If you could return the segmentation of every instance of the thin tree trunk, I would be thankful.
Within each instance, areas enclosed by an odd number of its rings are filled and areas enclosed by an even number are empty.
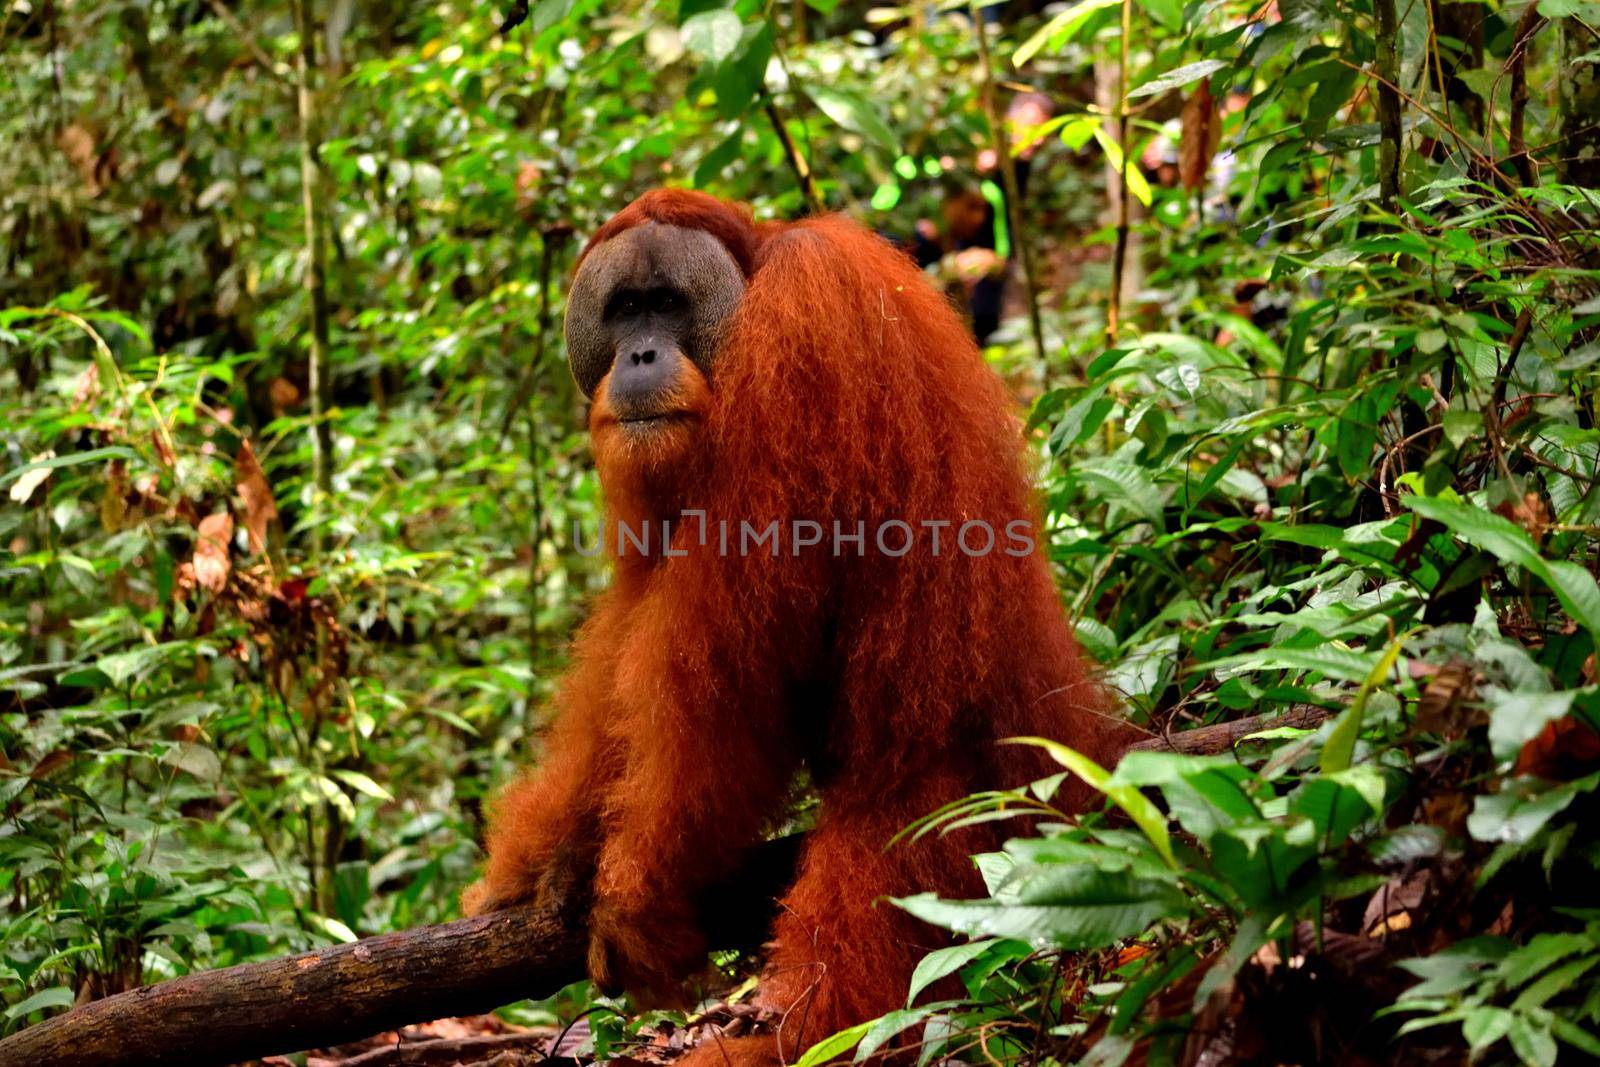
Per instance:
[[[1047,361],[1036,284],[1036,273],[1031,240],[1022,223],[1021,194],[1004,115],[1001,110],[995,93],[993,68],[982,7],[973,2],[969,8],[975,31],[981,68],[981,97],[991,129],[993,147],[1001,173],[1005,196],[1006,223],[1021,262],[1033,341],[1042,387],[1047,377]]]
[[[1563,183],[1600,189],[1600,64],[1593,59],[1600,46],[1600,34],[1577,18],[1562,18],[1560,22],[1561,54],[1557,82],[1560,88],[1560,140],[1557,161],[1558,176]]]
[[[1402,128],[1401,103],[1398,90],[1399,72],[1397,45],[1398,26],[1394,0],[1374,0],[1375,28],[1376,103],[1380,130],[1380,141],[1378,147],[1378,174],[1380,201],[1386,210],[1392,210],[1399,195],[1399,177],[1402,154]]]
[[[1123,304],[1129,293],[1137,293],[1144,283],[1138,237],[1133,231],[1133,206],[1128,200],[1128,166],[1134,165],[1128,145],[1128,43],[1133,35],[1133,2],[1124,0],[1116,63],[1094,61],[1094,104],[1109,118],[1110,134],[1122,151],[1122,165],[1113,165],[1108,154],[1106,158],[1106,217],[1118,229],[1110,269],[1110,291],[1106,300],[1106,344],[1113,347],[1117,342],[1117,332],[1122,330]]]
[[[1537,10],[1538,0],[1528,0],[1515,31],[1511,52],[1507,61],[1510,78],[1510,106],[1508,134],[1509,161],[1525,186],[1533,183],[1532,162],[1529,158],[1525,136],[1525,117],[1528,100],[1526,77],[1527,53],[1533,37],[1544,24],[1544,20]]]
[[[1128,133],[1127,86],[1132,0],[1122,0],[1115,98],[1116,136],[1121,155],[1121,166],[1117,170],[1115,186],[1116,227],[1107,315],[1107,346],[1115,345],[1120,326],[1130,231],[1130,214],[1127,169],[1132,163]]]
[[[1484,7],[1477,3],[1458,3],[1445,0],[1429,0],[1429,13],[1433,30],[1433,53],[1436,60],[1436,88],[1445,105],[1445,114],[1459,128],[1462,114],[1472,130],[1482,133],[1484,122],[1483,99],[1460,78],[1460,73],[1479,69],[1483,64],[1483,39]],[[1441,37],[1454,42],[1446,47],[1438,44]]]
[[[316,48],[311,0],[294,0],[294,9],[300,45],[297,78],[302,196],[306,255],[304,279],[309,319],[309,382],[312,441],[313,482],[316,494],[315,509],[319,514],[332,494],[331,432],[327,419],[331,404],[331,386],[329,361],[329,326],[324,225],[320,194],[321,182],[318,106],[313,79],[316,66]],[[320,556],[324,530],[319,516],[313,528],[313,551]]]

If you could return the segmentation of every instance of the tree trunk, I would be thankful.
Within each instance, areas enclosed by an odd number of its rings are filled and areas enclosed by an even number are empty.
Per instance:
[[[1560,88],[1560,137],[1557,165],[1558,176],[1563,183],[1600,189],[1600,65],[1593,58],[1600,45],[1596,33],[1576,18],[1565,18],[1560,21],[1560,63],[1557,81]]]
[[[1398,197],[1403,135],[1401,104],[1399,93],[1398,26],[1394,0],[1374,0],[1375,30],[1376,103],[1380,138],[1377,155],[1380,201],[1386,210],[1393,210]]]

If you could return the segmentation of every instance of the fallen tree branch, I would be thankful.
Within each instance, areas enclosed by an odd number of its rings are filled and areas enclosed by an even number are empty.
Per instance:
[[[400,1044],[381,1046],[340,1062],[338,1067],[443,1067],[460,1063],[478,1063],[498,1053],[517,1051],[543,1054],[557,1034],[547,1030],[484,1035],[464,1038],[417,1041],[402,1040]]]
[[[269,961],[192,974],[82,1005],[0,1041],[0,1067],[113,1067],[174,1064],[201,1067],[343,1043],[400,1026],[450,1016],[482,1013],[523,998],[548,996],[586,976],[587,935],[552,912],[526,906],[472,918],[385,935]],[[761,846],[737,877],[703,895],[700,913],[709,938],[716,947],[753,948],[766,936],[774,899],[793,876],[799,839],[787,838]]]
[[[1319,725],[1333,713],[1328,710],[1312,705],[1302,705],[1283,713],[1265,714],[1150,738],[1130,745],[1128,751],[1155,751],[1191,754],[1214,754],[1230,750],[1247,736],[1267,730],[1285,727],[1312,729]]]

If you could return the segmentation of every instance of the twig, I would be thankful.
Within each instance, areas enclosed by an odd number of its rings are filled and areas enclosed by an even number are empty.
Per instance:
[[[1265,714],[1155,737],[1132,744],[1127,751],[1158,751],[1191,754],[1212,754],[1228,751],[1250,735],[1277,728],[1311,729],[1319,725],[1334,713],[1326,709],[1311,705],[1301,705],[1281,714]]]
[[[1507,357],[1497,370],[1490,404],[1483,409],[1487,437],[1496,463],[1503,477],[1514,483],[1514,477],[1505,459],[1500,410],[1504,405],[1509,379],[1522,348],[1531,332],[1532,320],[1532,308],[1526,307],[1518,314],[1508,346]]]
[[[335,1067],[446,1067],[453,1064],[485,1062],[492,1055],[509,1051],[523,1051],[539,1055],[542,1059],[553,1046],[554,1033],[549,1029],[481,1035],[458,1039],[407,1040],[402,1032],[399,1043],[381,1046],[336,1063]]]
[[[261,67],[274,77],[287,81],[287,68],[274,60],[267,54],[255,37],[236,15],[220,0],[209,0],[209,4],[214,14],[225,23]]]
[[[827,207],[815,183],[813,171],[792,137],[774,100],[769,96],[764,103],[764,110],[783,148],[789,164],[796,177],[809,208],[815,213],[826,213]]]
[[[1108,348],[1115,345],[1120,326],[1123,279],[1125,271],[1130,228],[1129,191],[1126,172],[1130,162],[1128,138],[1127,71],[1128,66],[1132,0],[1122,0],[1118,69],[1116,110],[1118,146],[1122,156],[1118,176],[1118,214],[1107,313],[1106,339]]]

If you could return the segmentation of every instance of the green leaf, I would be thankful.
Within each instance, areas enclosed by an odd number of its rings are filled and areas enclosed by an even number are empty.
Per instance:
[[[1481,412],[1450,410],[1445,413],[1442,419],[1443,433],[1452,446],[1459,448],[1469,440],[1476,438],[1484,432],[1484,424]],[[1497,77],[1501,73],[1496,71]]]
[[[1592,955],[1555,968],[1543,977],[1531,984],[1516,997],[1511,1006],[1513,1011],[1524,1012],[1541,1007],[1560,993],[1579,987],[1580,980],[1591,970],[1600,965],[1600,956]]]
[[[1557,1045],[1550,1030],[1524,1016],[1517,1016],[1513,1020],[1507,1034],[1513,1049],[1524,1062],[1532,1067],[1554,1067],[1557,1056]]]
[[[698,188],[703,188],[717,180],[725,169],[737,158],[742,144],[743,130],[737,129],[704,155],[694,171],[693,184]]]
[[[997,943],[996,939],[984,939],[935,950],[920,960],[913,973],[906,1000],[908,1006],[913,1003],[919,994],[929,986],[957,971]]]
[[[1550,1020],[1553,1031],[1558,1038],[1594,1058],[1600,1058],[1600,1039],[1559,1014],[1552,1014]]]
[[[1053,49],[1059,49],[1072,40],[1090,18],[1097,12],[1117,5],[1121,0],[1080,0],[1080,2],[1054,16],[1013,52],[1012,61],[1014,66],[1019,67],[1024,65],[1047,44]]]
[[[1129,192],[1143,205],[1149,208],[1153,196],[1150,186],[1137,165],[1130,164],[1125,167],[1122,148],[1112,136],[1102,123],[1094,127],[1094,136],[1104,152],[1112,169],[1121,173],[1125,179]]]
[[[4,1014],[7,1020],[13,1020],[25,1017],[33,1012],[45,1009],[71,1006],[75,1000],[74,990],[67,986],[54,986],[42,990],[7,1008]]]
[[[1539,735],[1548,724],[1564,717],[1568,714],[1579,691],[1569,690],[1547,693],[1523,691],[1508,691],[1486,688],[1484,696],[1490,715],[1488,738],[1495,758],[1503,762],[1515,759],[1523,746]]]
[[[717,96],[717,114],[726,119],[733,119],[744,114],[764,88],[766,71],[773,49],[773,32],[770,24],[763,22],[745,29],[741,44],[730,59],[716,66],[711,82]]]
[[[1312,671],[1328,677],[1354,683],[1363,683],[1370,676],[1380,656],[1374,652],[1358,651],[1331,644],[1310,648],[1271,648],[1222,658],[1208,662],[1204,666],[1208,671],[1286,669]]]
[[[1455,536],[1492,554],[1503,562],[1520,566],[1549,586],[1569,615],[1600,642],[1600,586],[1586,569],[1572,562],[1544,560],[1528,533],[1511,521],[1464,502],[1412,495],[1404,498],[1405,504],[1419,515],[1441,523]]]
[[[308,916],[308,920],[313,924],[321,928],[328,936],[341,943],[353,943],[359,939],[355,933],[343,922],[335,918],[313,914]]]
[[[1362,726],[1366,704],[1372,692],[1392,674],[1407,635],[1403,634],[1394,640],[1363,681],[1350,707],[1341,714],[1328,736],[1321,755],[1320,766],[1325,773],[1339,772],[1349,767]]]
[[[1183,29],[1183,0],[1141,0],[1142,5],[1147,13],[1158,23],[1169,32],[1176,33]]]
[[[1552,818],[1566,809],[1579,794],[1591,792],[1600,784],[1600,775],[1592,775],[1584,779],[1553,786],[1536,779],[1521,777],[1503,781],[1498,793],[1478,796],[1467,821],[1467,828],[1471,837],[1479,841],[1522,844],[1530,840]]]
[[[390,801],[394,799],[391,793],[385,789],[364,773],[353,770],[336,768],[331,771],[332,774],[361,793],[379,800]]]
[[[899,154],[898,140],[872,103],[857,93],[824,86],[807,86],[807,93],[825,115],[839,126],[861,135],[887,153]]]
[[[1378,401],[1373,394],[1365,394],[1341,413],[1336,423],[1335,450],[1339,467],[1348,479],[1360,479],[1370,476],[1373,451],[1376,445],[1376,432],[1379,419]]]
[[[1075,477],[1095,488],[1106,502],[1124,505],[1136,515],[1151,522],[1160,531],[1165,529],[1161,491],[1154,483],[1148,470],[1125,460],[1107,457],[1078,463],[1071,470]]]
[[[731,56],[742,39],[743,25],[738,15],[730,9],[705,12],[692,16],[683,23],[680,31],[685,48],[708,63],[720,64]]]
[[[221,762],[217,753],[208,746],[194,742],[180,742],[162,758],[162,762],[173,766],[202,781],[215,782],[221,778]]]
[[[1600,946],[1586,933],[1570,932],[1538,933],[1525,944],[1515,949],[1497,964],[1494,974],[1505,987],[1512,988],[1522,986],[1553,965],[1578,954],[1596,951]]]
[[[109,446],[32,461],[12,469],[0,476],[0,488],[30,472],[56,469],[113,459],[139,459],[138,454],[126,446]]]
[[[1042,748],[1055,760],[1088,784],[1105,795],[1128,815],[1146,836],[1168,866],[1176,869],[1180,866],[1173,852],[1166,817],[1136,786],[1112,784],[1110,773],[1086,756],[1063,744],[1044,737],[1007,738],[1005,742],[1035,745]]]
[[[928,893],[895,902],[923,921],[967,935],[1013,938],[1035,945],[1072,949],[1101,948],[1142,932],[1161,919],[1175,918],[1187,913],[1187,902],[1174,885],[1154,879],[1085,867],[1044,868],[1022,888],[1018,901],[946,901]]]
[[[162,660],[174,651],[174,646],[169,644],[140,646],[129,650],[100,657],[93,666],[109,678],[112,685],[122,687],[151,667],[158,665]]]
[[[794,1067],[813,1067],[836,1060],[856,1045],[875,1024],[878,1020],[870,1020],[832,1035],[815,1044],[803,1054]]]
[[[1247,914],[1241,921],[1225,951],[1221,953],[1206,971],[1197,985],[1193,999],[1193,1010],[1197,1013],[1201,1012],[1213,995],[1232,979],[1266,942],[1271,922],[1259,914]]]
[[[1321,847],[1325,850],[1341,845],[1356,827],[1381,808],[1382,775],[1373,768],[1350,768],[1344,775],[1363,771],[1376,781],[1380,799],[1376,804],[1372,801],[1369,789],[1358,789],[1334,776],[1320,776],[1309,779],[1293,796],[1291,811],[1309,818],[1317,829]]]
[[[888,1042],[905,1030],[925,1020],[935,1012],[951,1005],[946,1003],[892,1011],[877,1019],[861,1039],[854,1056],[855,1062],[861,1062],[872,1056]]]
[[[1128,93],[1129,99],[1158,94],[1187,85],[1230,65],[1219,60],[1203,60],[1184,65],[1142,84]]]
[[[1587,11],[1592,11],[1595,6],[1593,0],[1539,0],[1537,9],[1539,14],[1548,19],[1559,19],[1575,16]]]
[[[1509,1030],[1514,1017],[1511,1012],[1503,1008],[1485,1006],[1469,1010],[1462,1024],[1463,1035],[1473,1052],[1478,1052],[1504,1037]]]

